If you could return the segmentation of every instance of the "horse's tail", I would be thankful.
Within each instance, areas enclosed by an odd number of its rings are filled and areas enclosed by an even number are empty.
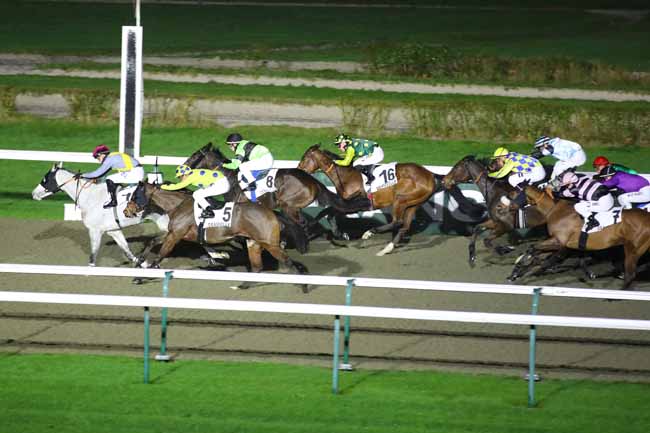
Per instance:
[[[454,184],[451,188],[446,189],[458,204],[461,211],[472,218],[477,219],[483,216],[487,210],[486,207],[471,200],[464,196],[458,186]],[[442,185],[443,175],[434,174],[436,185]],[[434,190],[438,190],[437,186]]]
[[[280,236],[292,242],[294,246],[301,254],[305,254],[308,250],[308,238],[302,227],[278,210],[274,212],[280,222],[282,227]]]

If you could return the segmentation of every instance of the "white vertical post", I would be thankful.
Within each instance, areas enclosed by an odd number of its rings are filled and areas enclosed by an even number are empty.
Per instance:
[[[142,26],[123,26],[122,31],[122,59],[120,105],[119,150],[133,156],[138,157],[140,153],[140,140],[142,117],[143,88],[142,69]]]
[[[135,10],[136,26],[139,27],[140,27],[140,0],[135,0]]]

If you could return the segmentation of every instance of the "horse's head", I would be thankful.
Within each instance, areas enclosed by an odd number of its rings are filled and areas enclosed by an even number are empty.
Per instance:
[[[445,188],[449,189],[459,183],[465,183],[474,181],[485,168],[473,155],[468,155],[463,158],[454,165],[448,174],[444,176],[443,181]]]
[[[146,185],[144,182],[140,181],[135,189],[132,194],[124,210],[124,215],[129,218],[136,217],[139,213],[143,211],[149,202],[149,198],[146,194]]]
[[[66,181],[61,181],[57,179],[57,174],[61,171],[70,174],[70,178],[72,178],[72,174],[66,171],[61,169],[62,164],[57,165],[55,164],[44,176],[40,183],[36,186],[32,192],[32,198],[35,200],[41,200],[61,190],[61,188]]]
[[[210,142],[199,149],[189,156],[183,164],[193,168],[212,168],[205,165],[207,157],[212,149],[212,143]]]
[[[321,150],[319,143],[311,146],[306,150],[301,159],[299,163],[298,168],[308,173],[312,173],[316,172],[319,168],[319,161],[326,157]]]

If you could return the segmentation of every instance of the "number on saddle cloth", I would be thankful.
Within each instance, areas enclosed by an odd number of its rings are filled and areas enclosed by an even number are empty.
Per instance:
[[[396,184],[397,182],[396,166],[396,162],[386,164],[382,164],[377,166],[373,166],[373,170],[374,178],[370,187],[370,192],[374,192],[380,189],[386,188]]]

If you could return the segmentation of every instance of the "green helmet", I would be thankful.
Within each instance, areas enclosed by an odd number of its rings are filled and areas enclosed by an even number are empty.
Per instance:
[[[348,144],[352,142],[351,138],[347,135],[342,133],[335,138],[334,144],[336,145],[340,145],[341,143]]]

